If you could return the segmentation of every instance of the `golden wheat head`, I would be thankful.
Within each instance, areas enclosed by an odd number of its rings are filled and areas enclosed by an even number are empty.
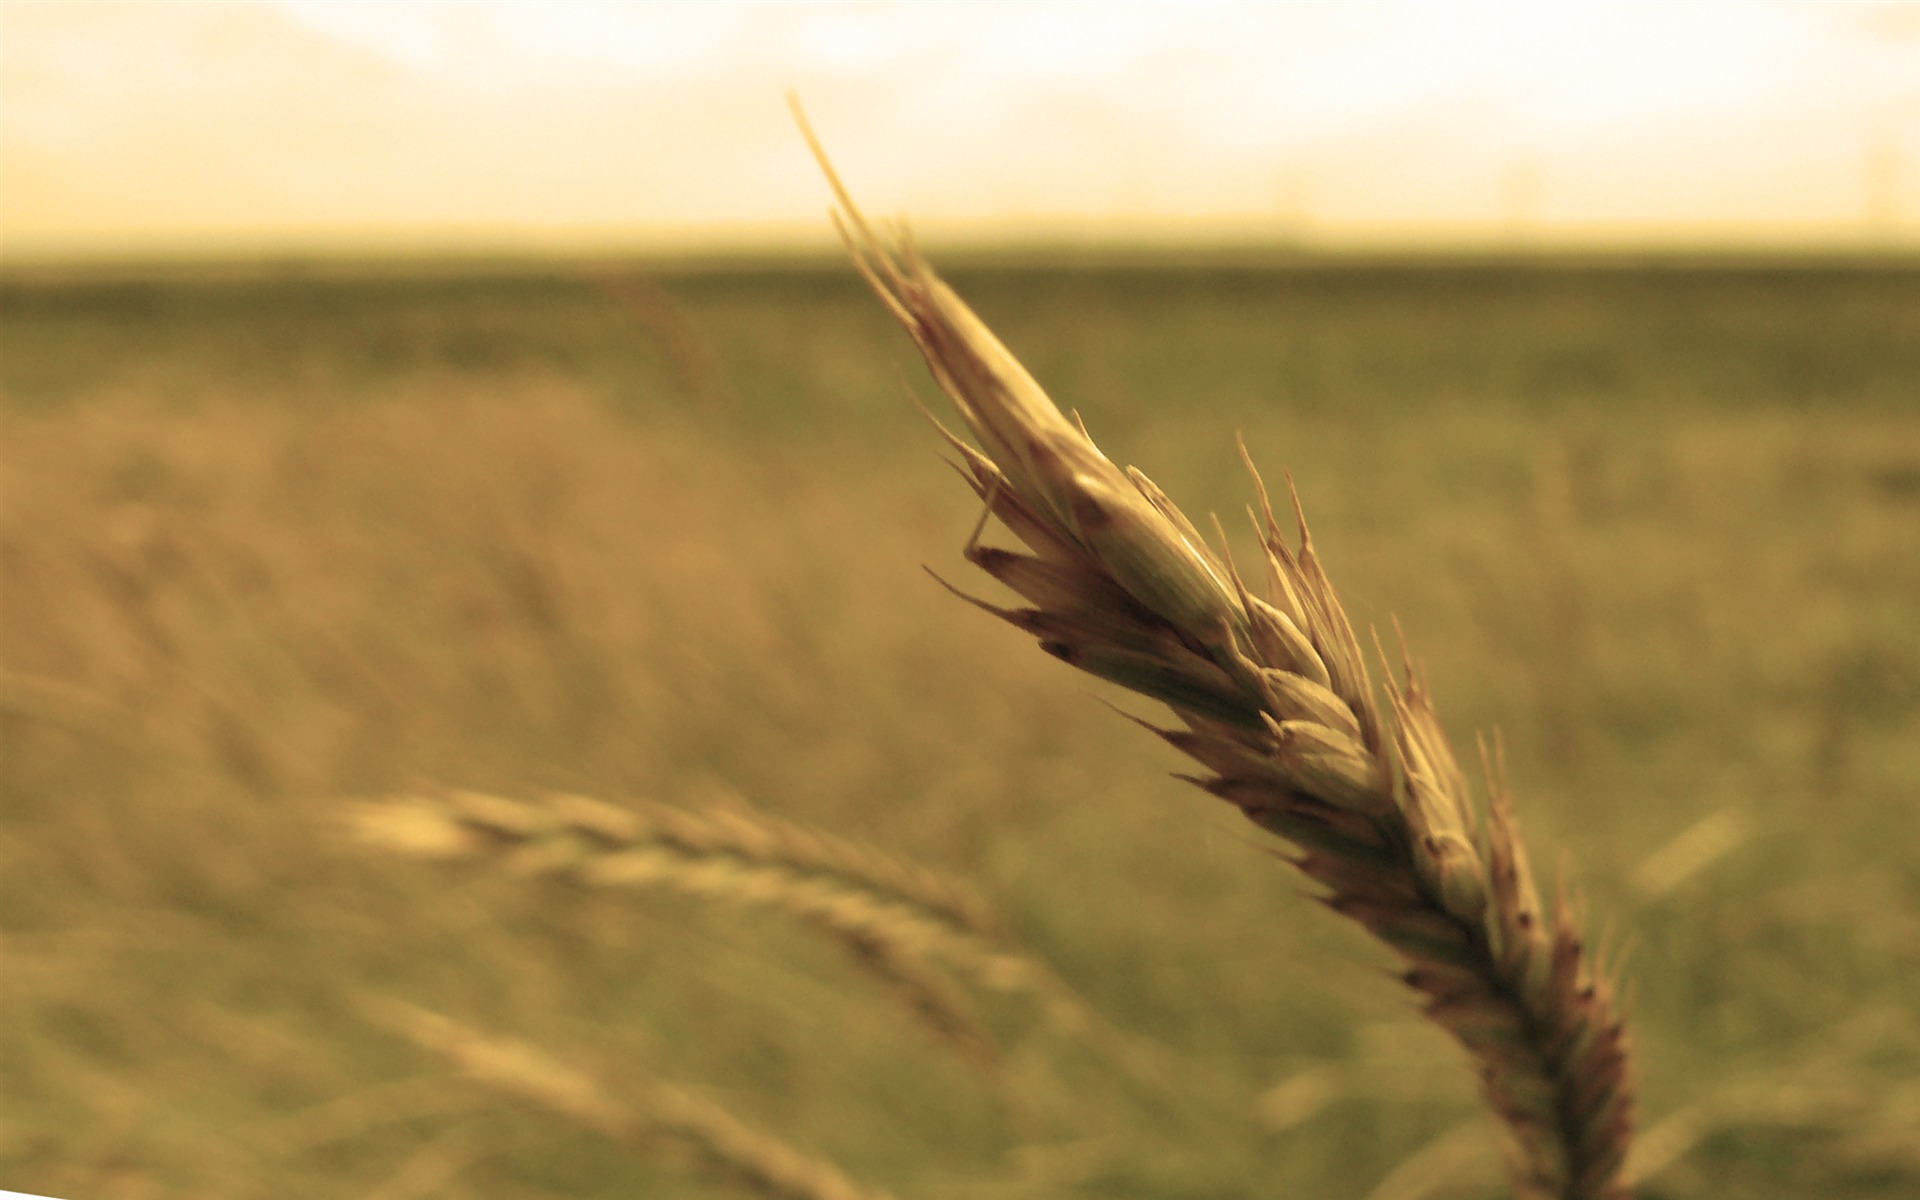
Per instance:
[[[982,450],[944,431],[974,492],[1028,549],[1022,554],[968,544],[965,557],[1029,602],[1016,610],[973,601],[1038,639],[1044,650],[1081,669],[1169,705],[1184,728],[1155,731],[1205,768],[1190,779],[1296,847],[1290,861],[1323,888],[1323,901],[1395,950],[1428,1015],[1464,1046],[1478,1067],[1485,1097],[1509,1130],[1517,1193],[1532,1200],[1619,1200],[1633,1117],[1624,1027],[1609,984],[1584,947],[1566,901],[1542,909],[1498,770],[1489,766],[1490,802],[1481,815],[1421,682],[1410,665],[1379,706],[1364,655],[1295,504],[1297,542],[1282,534],[1253,465],[1264,554],[1264,595],[1256,593],[1169,499],[1138,470],[1116,466],[1060,411],[1008,350],[904,240],[888,245],[863,219],[802,120],[802,126],[841,203],[835,217],[860,272],[906,330]]]

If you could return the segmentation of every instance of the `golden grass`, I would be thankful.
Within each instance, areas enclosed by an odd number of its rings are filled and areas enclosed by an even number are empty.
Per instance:
[[[649,1078],[675,1079],[900,1195],[1365,1196],[1426,1146],[1455,1173],[1438,1196],[1492,1188],[1497,1156],[1446,1136],[1475,1111],[1455,1050],[1377,977],[1389,958],[1348,922],[1316,921],[1231,809],[1169,813],[1168,751],[1077,699],[1118,690],[1011,647],[1020,636],[939,599],[915,561],[978,511],[929,476],[868,296],[827,279],[666,283],[726,367],[744,420],[721,435],[683,420],[674,379],[630,388],[590,338],[632,339],[631,323],[586,284],[514,289],[238,287],[47,301],[47,340],[6,315],[5,386],[34,354],[107,383],[64,399],[7,396],[0,413],[0,1151],[9,1187],[58,1196],[511,1197],[728,1194],[485,1093],[364,1023],[350,998],[391,994],[485,1032],[549,1045],[629,1110]],[[1866,403],[1893,368],[1828,370],[1819,280],[1569,280],[1062,277],[971,276],[967,296],[1116,442],[1151,445],[1170,492],[1232,508],[1216,455],[1238,411],[1262,460],[1290,451],[1356,625],[1405,614],[1457,723],[1504,722],[1531,835],[1569,849],[1595,896],[1634,940],[1648,1128],[1633,1167],[1663,1196],[1908,1196],[1916,1174],[1913,851],[1915,573],[1912,421]],[[310,799],[419,792],[434,780],[521,797],[574,790],[697,801],[714,777],[795,817],[979,883],[1029,947],[1125,1025],[1179,1050],[1188,1120],[1147,1108],[1031,1020],[1031,1004],[974,995],[1000,1045],[1005,1090],[1042,1110],[1036,1125],[1007,1120],[993,1080],[921,1035],[900,1004],[788,919],[664,894],[545,885],[484,866],[407,869],[323,841]],[[1556,331],[1643,366],[1658,403],[1530,408],[1500,402],[1568,349]],[[1700,325],[1738,329],[1761,307],[1783,334],[1725,362],[1683,330],[1635,343],[1639,309],[1700,305]],[[431,356],[432,340],[483,346],[562,322],[581,341],[453,371]],[[1450,383],[1408,394],[1388,365],[1427,338],[1461,340]],[[1461,303],[1431,328],[1429,286]],[[1920,309],[1853,300],[1869,320]],[[1776,402],[1788,385],[1808,388],[1818,409]],[[1749,379],[1777,400],[1736,408]]]

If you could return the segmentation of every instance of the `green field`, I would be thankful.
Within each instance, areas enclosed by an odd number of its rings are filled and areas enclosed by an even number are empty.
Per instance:
[[[630,1146],[469,1081],[372,1015],[397,999],[543,1050],[633,1105],[664,1080],[906,1199],[1011,1197],[1490,1197],[1503,1194],[1496,1145],[1459,1052],[1417,1016],[1379,948],[1313,903],[1258,830],[1170,775],[1182,760],[1096,701],[1154,716],[943,592],[920,567],[990,595],[959,555],[977,511],[908,396],[940,406],[909,345],[842,265],[249,272],[9,278],[0,297],[0,1187],[67,1197],[720,1197],[751,1194],[668,1139]],[[1271,477],[1290,470],[1356,624],[1405,629],[1458,744],[1499,728],[1529,843],[1627,955],[1653,1198],[1912,1197],[1920,1175],[1920,267],[1853,263],[1302,262],[1264,266],[974,263],[949,278],[1116,460],[1140,465],[1193,514],[1216,510],[1247,554],[1236,431]],[[963,1053],[840,949],[780,913],[378,855],[345,836],[348,800],[450,787],[528,798],[552,789],[705,808],[735,797],[974,882],[1029,953],[1102,1015],[1075,1028],[1028,994],[953,987],[992,1042]]]

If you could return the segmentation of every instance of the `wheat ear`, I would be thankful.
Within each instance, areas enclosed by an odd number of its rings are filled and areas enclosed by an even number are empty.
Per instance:
[[[877,977],[928,1032],[964,1060],[983,1068],[998,1067],[999,1048],[963,990],[948,986],[951,976],[988,991],[1020,994],[1036,1004],[1052,1027],[1103,1053],[1147,1102],[1163,1107],[1179,1080],[1160,1047],[1115,1028],[1044,963],[1020,952],[984,900],[962,882],[892,858],[876,850],[736,803],[697,812],[642,800],[620,805],[577,795],[549,794],[531,802],[462,789],[391,796],[357,803],[349,813],[352,834],[365,845],[419,859],[491,861],[516,874],[557,876],[588,887],[665,890],[714,901],[785,913],[847,949],[856,965]]]
[[[966,558],[1031,603],[1016,610],[973,601],[1036,638],[1051,655],[1170,706],[1185,728],[1155,731],[1206,769],[1190,779],[1296,847],[1291,862],[1324,889],[1323,902],[1389,945],[1404,962],[1403,980],[1423,998],[1426,1014],[1462,1043],[1478,1067],[1486,1099],[1508,1128],[1515,1191],[1529,1200],[1617,1200],[1632,1128],[1625,1032],[1608,982],[1586,951],[1564,897],[1544,914],[1499,774],[1491,769],[1485,829],[1420,679],[1410,667],[1381,712],[1360,646],[1300,517],[1297,547],[1283,537],[1259,482],[1267,596],[1257,596],[1150,479],[1110,462],[904,238],[889,248],[862,218],[795,105],[796,115],[841,204],[834,218],[862,275],[910,336],[984,453],[943,430],[975,492],[1031,553],[967,545]]]
[[[835,1164],[806,1154],[769,1133],[747,1125],[722,1108],[664,1084],[652,1083],[638,1087],[638,1101],[630,1107],[614,1099],[589,1077],[563,1065],[529,1044],[486,1036],[438,1014],[396,1001],[367,999],[362,1006],[373,1021],[446,1058],[475,1081],[590,1128],[622,1144],[646,1147],[666,1140],[685,1148],[718,1172],[735,1177],[760,1194],[787,1200],[892,1200],[888,1192],[856,1186]]]
[[[982,1055],[985,1035],[962,1002],[948,993],[928,966],[935,964],[992,991],[1026,991],[1038,996],[1058,1023],[1078,1028],[1086,1019],[1081,1003],[1041,966],[1013,950],[987,904],[964,884],[842,839],[736,804],[696,812],[655,803],[616,805],[582,796],[554,794],[533,802],[458,790],[387,798],[359,806],[353,817],[359,839],[388,850],[429,858],[494,858],[512,872],[563,876],[589,887],[669,890],[710,900],[787,913],[845,946],[859,964],[892,985],[935,1032],[971,1058]]]

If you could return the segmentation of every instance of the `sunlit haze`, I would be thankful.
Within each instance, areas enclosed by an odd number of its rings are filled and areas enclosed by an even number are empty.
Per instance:
[[[1348,3],[1344,4],[776,3],[284,3],[6,3],[0,7],[0,231],[8,257],[359,251],[573,252],[658,247],[799,245],[826,237],[826,193],[785,108],[796,90],[855,193],[874,213],[907,216],[928,236],[986,240],[1244,240],[1301,244],[1920,245],[1920,3]]]

